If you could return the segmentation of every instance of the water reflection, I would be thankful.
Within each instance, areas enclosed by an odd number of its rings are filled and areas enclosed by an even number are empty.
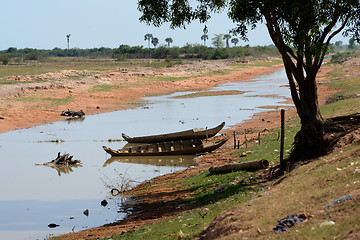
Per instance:
[[[67,121],[70,125],[70,123],[79,122],[83,122],[85,119],[85,117],[69,117],[71,118],[66,118],[65,121]]]
[[[127,157],[115,156],[111,157],[103,164],[103,168],[113,163],[114,162],[137,164],[152,165],[157,166],[171,166],[184,167],[195,166],[196,164],[193,160],[195,156],[193,155],[184,155],[178,156],[174,155],[176,156],[139,156],[141,157],[135,156],[125,156]]]
[[[68,165],[64,165],[48,164],[39,164],[36,166],[42,166],[49,167],[56,170],[58,174],[58,176],[61,176],[61,174],[69,174],[74,171],[72,170],[79,167],[81,167],[83,166],[78,164]]]

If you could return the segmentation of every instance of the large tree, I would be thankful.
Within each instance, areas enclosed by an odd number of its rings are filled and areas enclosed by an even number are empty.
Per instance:
[[[167,41],[168,47],[169,49],[172,42],[173,44],[173,39],[169,37],[170,38],[166,38],[165,41],[166,43]]]
[[[184,0],[139,0],[138,8],[142,13],[141,20],[158,26],[165,22],[170,22],[172,27],[184,27],[197,18],[202,24],[210,19],[212,14],[228,9],[228,15],[237,26],[233,29],[233,33],[238,33],[243,40],[247,40],[247,30],[255,28],[258,23],[265,23],[271,38],[281,55],[289,83],[293,101],[296,107],[302,126],[295,138],[295,145],[289,160],[293,162],[306,158],[310,158],[324,154],[329,144],[324,135],[331,129],[321,115],[318,102],[316,76],[329,49],[328,46],[333,37],[342,32],[359,40],[360,34],[360,0],[256,0],[252,1],[244,0],[198,0],[194,1]]]
[[[152,41],[153,37],[153,35],[149,33],[148,33],[144,36],[144,40],[147,41],[148,41],[148,47],[150,50],[150,42]]]
[[[231,44],[232,42],[236,48],[237,43],[238,45],[239,39],[237,38],[232,38],[231,40]]]
[[[215,48],[222,48],[224,47],[223,34],[215,34],[215,35],[212,39],[212,44],[213,44]]]
[[[155,49],[156,47],[159,43],[159,39],[157,37],[153,37],[151,41],[151,42],[153,45]]]
[[[229,40],[231,39],[231,35],[229,34],[225,34],[223,37],[224,40],[226,40],[226,47],[229,48]]]
[[[70,47],[70,36],[71,36],[69,33],[68,35],[66,35],[67,39],[68,51]]]
[[[201,36],[201,40],[205,41],[204,42],[204,46],[206,46],[206,40],[210,37],[206,34],[204,34]]]

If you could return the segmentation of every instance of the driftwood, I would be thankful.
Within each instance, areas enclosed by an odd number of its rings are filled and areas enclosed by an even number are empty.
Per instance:
[[[69,109],[67,110],[62,111],[61,116],[76,117],[84,117],[85,115],[85,114],[82,110],[78,111],[74,111],[74,110]]]
[[[60,152],[59,152],[56,159],[53,160],[49,162],[42,164],[35,164],[37,165],[41,165],[50,166],[54,165],[59,166],[74,165],[78,165],[82,164],[80,160],[72,160],[73,156],[69,156],[71,155],[64,153],[66,154],[60,155]]]
[[[261,169],[265,169],[269,166],[269,162],[267,160],[263,159],[261,160],[253,161],[249,162],[237,163],[232,163],[220,166],[211,167],[209,168],[209,172],[212,174],[218,174],[227,173],[235,171],[239,171],[243,170],[252,171]]]
[[[73,171],[72,168],[75,168],[83,166],[80,160],[72,160],[73,156],[69,156],[69,154],[66,154],[60,155],[60,152],[59,152],[56,159],[52,160],[52,161],[41,164],[34,164],[37,166],[45,166],[53,168],[56,170],[57,170],[59,176],[61,176],[61,173],[68,174]]]
[[[77,164],[81,164],[81,161],[79,160],[72,160],[73,156],[69,156],[69,154],[66,154],[60,155],[60,153],[59,151],[57,158],[51,161],[50,163],[54,164],[55,165],[62,165]]]

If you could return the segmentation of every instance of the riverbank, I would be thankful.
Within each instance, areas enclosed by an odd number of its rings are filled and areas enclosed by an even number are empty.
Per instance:
[[[119,222],[102,227],[87,230],[68,235],[61,236],[60,239],[79,239],[88,238],[93,239],[105,237],[109,237],[137,229],[141,226],[147,225],[155,222],[159,222],[182,213],[197,209],[199,206],[191,204],[187,201],[193,193],[185,186],[178,185],[177,182],[181,179],[189,179],[202,173],[207,172],[208,167],[231,162],[238,158],[232,154],[234,151],[232,145],[228,145],[217,151],[197,158],[196,161],[199,165],[197,167],[191,168],[168,175],[162,176],[152,179],[150,184],[142,184],[137,187],[131,192],[137,198],[136,205],[131,206],[133,214],[124,220]],[[260,131],[262,137],[280,126],[280,111],[263,112],[246,121],[221,132],[223,134],[230,136],[235,131],[242,134],[247,128],[247,137],[249,141],[249,145],[254,143]],[[336,91],[331,89],[320,83],[319,88],[320,103],[325,103],[326,97]],[[296,115],[295,109],[287,107],[286,116],[287,122],[291,121]],[[328,66],[323,67],[319,78],[321,83],[327,81],[324,77],[332,68]],[[239,140],[243,141],[244,136],[240,135]]]
[[[161,69],[145,67],[127,68],[120,67],[106,71],[92,71],[84,70],[80,71],[66,70],[54,73],[26,76],[10,76],[5,79],[13,84],[0,84],[0,122],[0,133],[44,124],[64,119],[59,114],[64,110],[70,109],[78,111],[83,110],[87,115],[96,114],[134,107],[136,103],[141,102],[143,97],[183,91],[200,91],[209,89],[219,84],[237,81],[245,81],[261,75],[270,73],[280,68],[282,64],[273,64],[280,62],[276,60],[268,60],[266,65],[257,62],[241,63],[218,61],[196,61],[174,66],[174,67]]]
[[[66,235],[59,237],[65,239],[96,239],[104,237],[110,237],[124,233],[130,233],[125,235],[131,235],[132,231],[138,229],[133,235],[142,234],[142,239],[146,239],[146,233],[155,232],[149,224],[166,220],[170,222],[173,221],[177,223],[177,230],[180,226],[184,229],[191,230],[197,223],[191,225],[187,223],[192,218],[199,217],[204,209],[199,205],[192,202],[193,195],[198,194],[197,190],[191,188],[189,184],[185,185],[179,184],[180,181],[191,181],[199,176],[202,181],[211,182],[210,187],[214,193],[209,195],[217,195],[215,192],[220,194],[227,189],[227,185],[222,183],[212,183],[217,177],[210,178],[206,176],[207,169],[212,166],[230,162],[239,158],[235,153],[240,150],[234,151],[230,144],[220,150],[196,159],[199,164],[199,166],[156,178],[151,180],[150,183],[143,184],[135,188],[131,193],[137,198],[136,205],[129,207],[129,218],[119,222],[103,227],[85,230],[70,235]],[[262,142],[264,136],[280,126],[279,110],[270,112],[261,113],[250,120],[232,127],[222,133],[231,136],[233,131],[242,133],[247,129],[247,137],[249,141],[249,145],[254,144],[259,132],[261,132]],[[319,87],[320,103],[324,103],[327,95],[337,91],[320,84]],[[250,190],[249,195],[255,195],[259,186],[256,182],[252,183],[248,180],[257,176],[249,174],[245,181],[248,185]],[[241,70],[238,69],[226,70],[217,70],[218,75],[214,76],[213,81],[222,76],[224,81],[231,81],[225,76]],[[289,108],[286,113],[287,125],[293,125],[295,113],[294,108]],[[209,219],[213,218],[219,214],[213,211],[213,207],[209,207],[211,211],[204,219],[203,228],[209,225]],[[30,106],[35,100],[30,96],[20,95],[21,102],[27,99]],[[194,81],[188,78],[184,79],[170,80],[171,84],[178,82],[185,85],[187,81]],[[324,76],[333,68],[325,65],[322,69],[321,75]],[[149,83],[151,89],[159,84],[162,84],[162,80],[158,79],[153,83]],[[41,95],[37,95],[39,100],[39,104],[49,102]],[[50,106],[50,109],[61,108],[74,103],[70,102],[64,105]],[[100,93],[111,95],[119,88],[114,88],[110,91],[103,91]],[[68,88],[68,94],[73,94],[79,91],[75,88]],[[319,77],[319,83],[328,82],[328,77]],[[236,176],[234,181],[229,182],[230,185],[239,183],[239,176]],[[165,235],[164,238],[177,238],[176,232],[175,235]],[[119,82],[112,84],[104,84],[108,86],[118,86]],[[187,217],[190,212],[194,212],[195,216]],[[102,105],[98,105],[100,109],[96,108],[96,111],[102,111]],[[89,84],[88,89],[93,89],[94,85]],[[240,134],[239,140],[243,140],[244,135]],[[215,230],[218,234],[222,231]],[[260,231],[265,232],[262,227]],[[133,238],[129,237],[131,239],[138,239],[137,237]],[[91,93],[99,93],[97,92],[91,91]],[[56,117],[62,119],[57,114]]]

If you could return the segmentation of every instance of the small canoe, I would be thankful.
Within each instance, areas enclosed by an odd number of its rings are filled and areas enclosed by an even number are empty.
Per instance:
[[[132,143],[155,143],[159,142],[176,141],[181,140],[200,139],[204,139],[209,138],[214,136],[225,126],[225,122],[224,122],[219,125],[213,128],[209,129],[200,129],[202,130],[194,129],[179,132],[148,136],[138,137],[130,137],[122,132],[122,136],[127,142]]]
[[[106,152],[112,156],[152,156],[175,155],[192,155],[202,153],[210,152],[215,150],[225,144],[228,139],[227,137],[216,142],[211,142],[203,143],[203,141],[199,139],[191,140],[182,140],[178,141],[162,142],[154,144],[142,144],[135,147],[125,147],[122,149],[114,150],[105,146],[103,148]]]

